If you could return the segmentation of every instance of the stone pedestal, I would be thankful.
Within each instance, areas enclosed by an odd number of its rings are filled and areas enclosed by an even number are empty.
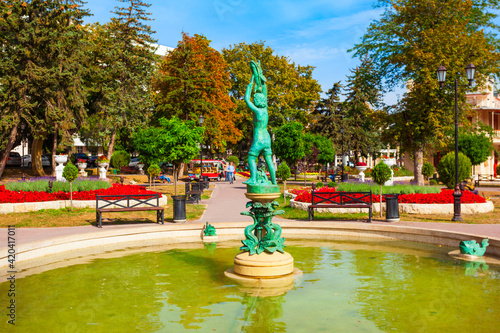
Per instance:
[[[56,181],[66,181],[66,179],[62,176],[64,168],[64,163],[68,162],[67,161],[68,157],[67,155],[56,155],[55,158],[55,162],[57,163],[56,170]]]
[[[293,273],[294,267],[293,263],[294,261],[292,256],[286,252],[282,253],[278,252],[270,253],[266,252],[256,255],[252,255],[248,252],[240,252],[234,259],[234,273],[247,277],[262,278],[274,278],[289,275]]]
[[[106,168],[108,165],[108,163],[98,163],[99,167],[100,167],[99,172],[99,179],[103,180],[107,179],[107,172]]]

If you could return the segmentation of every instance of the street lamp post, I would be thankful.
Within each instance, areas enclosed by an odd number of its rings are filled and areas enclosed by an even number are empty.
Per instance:
[[[341,177],[341,181],[344,182],[344,129],[343,122],[341,126],[342,144],[342,164]]]
[[[463,221],[461,214],[461,200],[462,194],[461,189],[459,184],[458,167],[459,163],[458,162],[458,105],[457,100],[458,90],[458,86],[471,86],[474,79],[475,70],[475,66],[470,62],[465,69],[466,73],[466,77],[469,82],[469,85],[459,85],[456,77],[454,82],[455,98],[455,163],[455,186],[453,195],[454,197],[454,215],[451,221]],[[446,77],[446,69],[442,64],[437,71],[438,82],[440,83],[440,87],[443,88]]]
[[[200,176],[199,181],[203,181],[203,177],[202,173],[203,171],[202,148],[202,138],[200,138]],[[204,120],[203,114],[200,114],[199,119],[199,123],[202,127]]]
[[[21,128],[22,134],[21,132],[22,138],[21,142],[22,150],[22,155],[21,159],[22,169],[22,179],[25,180],[25,175],[24,162],[24,132],[26,125],[25,123],[21,123]]]

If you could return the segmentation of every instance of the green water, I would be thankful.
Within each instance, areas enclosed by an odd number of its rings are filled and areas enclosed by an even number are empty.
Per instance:
[[[293,255],[296,267],[304,272],[302,279],[298,280],[292,289],[280,296],[254,297],[224,276],[223,272],[232,266],[233,257],[238,253],[237,244],[201,247],[194,249],[173,249],[157,252],[143,252],[112,259],[96,259],[88,263],[59,268],[18,279],[16,287],[16,332],[181,332],[189,330],[203,332],[479,332],[498,332],[500,328],[500,267],[466,263],[450,259],[446,253],[453,249],[421,244],[397,242],[317,242],[313,244],[305,242],[288,242],[287,251]],[[8,284],[2,283],[0,287],[1,308],[6,309]],[[3,310],[0,331],[14,331],[6,322],[5,310]]]

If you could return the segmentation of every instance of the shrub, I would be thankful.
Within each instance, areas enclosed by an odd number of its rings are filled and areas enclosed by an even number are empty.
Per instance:
[[[387,181],[391,179],[391,175],[392,175],[390,167],[385,164],[386,163],[380,162],[374,168],[371,173],[373,179],[375,183],[379,184],[377,185],[382,185]]]
[[[499,163],[496,167],[496,172],[497,176],[500,176],[500,165]]]
[[[287,164],[287,163],[283,161],[278,167],[276,171],[276,176],[284,181],[291,177],[291,173],[290,169]]]
[[[130,154],[127,152],[123,150],[119,150],[114,152],[111,157],[111,166],[119,170],[122,167],[128,166],[130,162]]]
[[[149,166],[147,170],[148,174],[152,177],[156,177],[160,174],[161,170],[159,166],[156,164],[152,164],[154,165]]]
[[[65,167],[64,167],[62,176],[69,182],[71,183],[72,182],[78,177],[78,168],[70,161],[68,161],[68,162]]]
[[[425,162],[422,167],[422,175],[423,175],[427,178],[429,178],[433,176],[435,171],[434,167],[431,163],[427,162]]]
[[[234,165],[237,166],[239,165],[239,158],[236,156],[230,156],[227,158],[227,162],[233,162]]]
[[[437,180],[433,179],[432,178],[429,182],[429,185],[433,185],[433,186],[437,185]]]
[[[331,181],[328,183],[328,187],[336,187],[337,185],[335,182]]]
[[[316,183],[316,188],[320,188],[324,186],[324,183],[320,181]]]
[[[455,182],[455,152],[451,152],[444,156],[438,165],[438,171],[440,180],[449,188],[454,188]],[[471,174],[472,166],[470,159],[465,155],[463,153],[459,153],[458,158],[459,163],[458,174],[458,181],[460,182],[466,179],[470,178]]]

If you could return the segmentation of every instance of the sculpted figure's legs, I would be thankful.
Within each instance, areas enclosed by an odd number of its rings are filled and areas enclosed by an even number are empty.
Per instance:
[[[269,172],[271,177],[271,181],[273,185],[276,185],[276,178],[274,165],[272,159],[272,155],[270,154],[265,154],[264,156]]]
[[[249,153],[248,158],[249,169],[251,177],[246,181],[242,183],[252,185],[256,183],[257,168],[257,164],[256,162],[257,156],[256,156],[253,154]]]

